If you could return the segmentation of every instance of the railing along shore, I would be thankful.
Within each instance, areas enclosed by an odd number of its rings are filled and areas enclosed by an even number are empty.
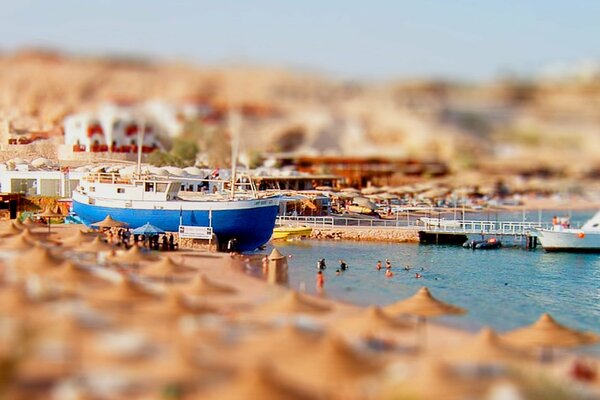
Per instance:
[[[543,224],[538,222],[516,221],[490,221],[468,220],[444,220],[437,224],[425,224],[421,222],[416,218],[407,217],[395,219],[374,219],[331,216],[277,216],[277,224],[282,225],[304,225],[317,228],[361,228],[394,229],[412,229],[425,230],[434,232],[457,233],[486,233],[512,235],[521,235],[533,229],[544,228],[550,228],[552,224]]]

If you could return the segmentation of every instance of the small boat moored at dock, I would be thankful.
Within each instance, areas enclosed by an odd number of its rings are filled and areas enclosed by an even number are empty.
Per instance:
[[[474,250],[481,250],[498,249],[502,246],[502,242],[494,237],[489,239],[479,240],[469,240],[462,244],[463,248],[468,248]]]
[[[282,226],[280,227],[276,227],[273,231],[272,240],[288,240],[309,237],[312,232],[312,228],[305,226]]]
[[[579,229],[567,227],[556,223],[551,229],[537,229],[532,232],[537,238],[546,252],[570,252],[593,253],[600,253],[600,210]]]

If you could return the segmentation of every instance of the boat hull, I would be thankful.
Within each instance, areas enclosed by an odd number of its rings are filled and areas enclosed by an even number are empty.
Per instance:
[[[573,229],[568,229],[560,231],[540,229],[536,231],[537,237],[545,251],[550,252],[570,252],[593,253],[600,253],[600,232],[589,232]]]
[[[141,226],[148,222],[168,232],[177,232],[180,225],[212,227],[220,245],[224,246],[232,239],[236,240],[235,251],[252,251],[268,242],[272,234],[279,206],[276,202],[266,206],[254,206],[259,200],[247,201],[248,207],[241,206],[235,202],[231,202],[235,207],[229,208],[220,203],[218,209],[189,209],[193,203],[186,203],[187,209],[156,209],[131,207],[126,208],[84,203],[73,199],[73,210],[82,221],[87,225],[103,220],[109,214],[113,219],[124,222],[133,228]]]

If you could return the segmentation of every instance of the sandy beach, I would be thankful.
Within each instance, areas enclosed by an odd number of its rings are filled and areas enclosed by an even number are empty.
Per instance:
[[[15,367],[9,371],[2,390],[11,398],[68,398],[129,399],[164,398],[172,390],[174,398],[208,398],[233,399],[231,390],[242,384],[242,393],[264,393],[264,399],[297,398],[282,390],[281,385],[307,391],[309,398],[355,399],[395,398],[407,388],[421,390],[419,378],[431,360],[443,360],[446,353],[472,342],[475,337],[472,333],[429,322],[425,325],[409,317],[400,317],[398,329],[389,324],[362,337],[350,322],[368,313],[355,305],[328,300],[325,287],[322,296],[314,297],[291,291],[284,286],[269,284],[261,275],[260,258],[187,250],[170,253],[172,264],[156,266],[160,254],[145,255],[137,262],[127,265],[110,262],[98,267],[94,254],[83,257],[59,244],[65,239],[75,236],[81,225],[53,225],[51,235],[45,226],[31,226],[30,234],[45,245],[15,253],[4,249],[3,266],[4,275],[0,315],[6,330],[0,338],[4,357],[11,355],[11,348],[28,350],[15,356]],[[553,365],[541,365],[531,358],[527,366],[571,389],[573,385],[568,372],[575,357],[570,353],[556,351]],[[491,384],[485,379],[470,379],[472,387],[487,392],[499,385],[540,389],[537,381],[533,384],[506,377]],[[49,264],[66,256],[76,261],[85,279],[74,279],[61,263]],[[289,324],[313,335],[304,355],[299,343],[305,333],[284,332]],[[249,370],[261,389],[243,386]],[[356,366],[344,373],[354,363],[373,366],[365,372]],[[259,378],[253,375],[266,368],[268,377]],[[119,250],[107,258],[116,260],[124,250]],[[178,273],[162,275],[176,265]],[[342,362],[332,370],[324,364]],[[277,339],[291,347],[279,348]],[[26,265],[29,259],[41,265]],[[426,394],[415,398],[436,398]],[[364,329],[366,321],[357,324]],[[275,385],[278,395],[271,393]]]

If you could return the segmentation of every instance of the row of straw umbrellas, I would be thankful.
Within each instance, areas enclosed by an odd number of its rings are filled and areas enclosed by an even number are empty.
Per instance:
[[[536,352],[596,343],[599,336],[565,327],[545,313],[533,325],[500,335],[488,328],[450,348],[435,347],[435,340],[425,340],[425,321],[439,316],[464,314],[465,310],[435,298],[426,287],[413,296],[381,308],[374,306],[364,309],[265,284],[239,272],[235,266],[244,260],[193,254],[176,257],[143,252],[135,246],[125,251],[106,243],[98,233],[76,228],[71,236],[51,235],[30,224],[15,222],[2,226],[0,247],[3,264],[0,297],[0,320],[6,328],[0,332],[0,360],[14,366],[5,374],[7,383],[0,382],[0,397],[68,396],[80,398],[306,399],[482,398],[500,387],[531,393],[532,384],[524,370],[548,368],[535,361]],[[116,227],[120,223],[107,217],[106,223]],[[472,369],[464,374],[464,366]]]

